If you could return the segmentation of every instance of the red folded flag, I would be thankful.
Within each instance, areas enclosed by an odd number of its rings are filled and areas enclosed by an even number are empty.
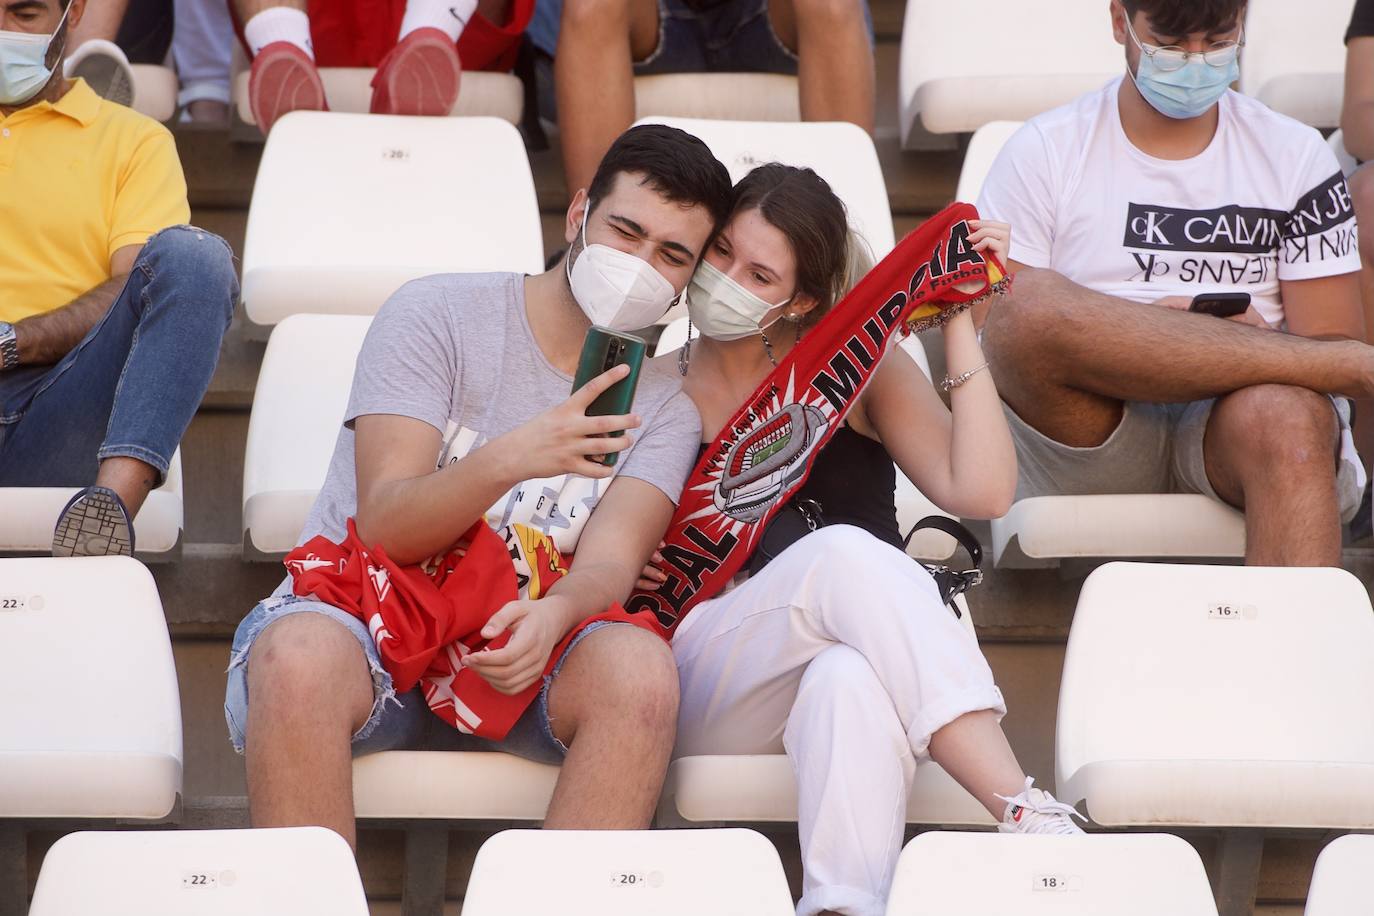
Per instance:
[[[975,251],[969,243],[969,220],[979,219],[973,206],[956,202],[907,236],[789,353],[719,433],[692,473],[660,551],[667,580],[654,591],[635,593],[625,606],[633,613],[651,612],[668,635],[695,604],[716,594],[743,567],[771,517],[803,485],[814,460],[860,396],[893,336],[905,325],[910,332],[940,325],[981,298],[1004,289],[1010,280],[999,263]],[[972,295],[958,292],[955,285],[982,280],[983,288]]]
[[[458,548],[421,566],[400,567],[379,547],[368,548],[357,536],[354,520],[349,518],[346,539],[339,545],[320,535],[292,551],[285,559],[296,596],[312,597],[352,614],[366,625],[399,694],[420,684],[430,709],[453,728],[494,740],[502,740],[540,691],[542,678],[517,695],[501,694],[462,661],[470,652],[503,647],[511,637],[509,630],[489,641],[481,637],[482,626],[507,603],[524,595],[538,599],[567,572],[567,565],[548,537],[523,525],[511,525],[497,532],[480,519],[468,530]],[[547,675],[576,634],[595,620],[618,620],[658,632],[648,615],[629,615],[617,604],[606,612],[589,618],[571,631],[553,651],[543,673]]]

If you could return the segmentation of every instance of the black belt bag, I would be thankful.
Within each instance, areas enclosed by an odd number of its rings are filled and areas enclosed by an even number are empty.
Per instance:
[[[968,555],[972,564],[971,569],[957,570],[945,565],[918,561],[927,571],[935,582],[944,604],[951,607],[957,616],[962,616],[958,607],[951,603],[956,597],[982,582],[981,566],[983,551],[977,538],[958,521],[944,516],[927,516],[916,523],[905,536],[902,546],[905,551],[916,532],[925,529],[936,529],[952,536]],[[750,561],[748,572],[752,576],[801,538],[827,525],[819,503],[813,500],[803,499],[790,501],[768,524]]]

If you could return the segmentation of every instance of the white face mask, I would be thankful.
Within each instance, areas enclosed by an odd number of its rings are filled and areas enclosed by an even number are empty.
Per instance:
[[[591,208],[590,203],[584,213],[581,232],[583,248],[574,261],[570,258],[566,269],[572,295],[592,324],[618,331],[631,331],[647,327],[658,321],[669,309],[678,295],[671,284],[647,262],[633,255],[605,245],[586,243],[586,221]]]
[[[770,304],[746,289],[704,259],[699,265],[688,287],[687,300],[689,319],[703,335],[714,340],[731,341],[762,333],[782,317],[781,313],[767,325],[762,325],[763,318],[771,311],[786,305],[794,296],[775,304]]]
[[[54,68],[46,66],[45,62],[53,39],[61,29],[66,20],[69,4],[52,34],[34,34],[10,31],[0,31],[0,105],[17,105],[26,102],[35,96],[51,79]]]

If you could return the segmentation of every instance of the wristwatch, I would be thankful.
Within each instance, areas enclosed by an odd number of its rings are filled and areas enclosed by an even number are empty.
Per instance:
[[[13,325],[0,320],[0,371],[6,371],[19,367],[19,355],[16,332]]]

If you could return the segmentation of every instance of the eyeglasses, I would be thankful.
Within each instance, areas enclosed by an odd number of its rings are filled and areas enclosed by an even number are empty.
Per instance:
[[[1138,38],[1128,17],[1126,24],[1128,33],[1144,54],[1148,56],[1159,71],[1166,72],[1176,71],[1184,67],[1192,56],[1201,56],[1206,63],[1213,68],[1222,69],[1229,67],[1237,59],[1240,49],[1245,45],[1243,29],[1239,39],[1216,42],[1203,52],[1189,52],[1179,46],[1166,46],[1162,47],[1146,44]]]

